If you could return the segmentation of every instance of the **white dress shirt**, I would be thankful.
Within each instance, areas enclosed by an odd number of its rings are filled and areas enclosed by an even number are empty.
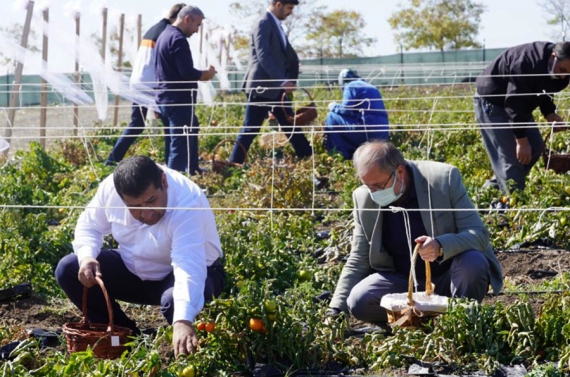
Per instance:
[[[207,273],[207,267],[223,255],[213,213],[205,195],[197,185],[178,172],[161,166],[166,174],[168,184],[167,193],[167,208],[164,217],[155,225],[146,225],[135,219],[130,213],[115,189],[112,175],[106,178],[99,187],[96,194],[79,218],[75,231],[73,247],[79,261],[88,256],[96,258],[100,253],[105,235],[111,234],[119,245],[119,252],[128,270],[143,280],[162,280],[173,270],[175,280],[173,293],[174,305],[173,323],[179,320],[192,321],[204,305],[204,290]]]

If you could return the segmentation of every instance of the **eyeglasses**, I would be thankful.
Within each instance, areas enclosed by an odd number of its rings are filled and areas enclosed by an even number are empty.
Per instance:
[[[386,182],[382,185],[380,185],[376,184],[371,186],[366,186],[370,189],[368,190],[375,191],[384,190],[394,175],[395,175],[396,171],[395,171],[393,172],[392,172]]]

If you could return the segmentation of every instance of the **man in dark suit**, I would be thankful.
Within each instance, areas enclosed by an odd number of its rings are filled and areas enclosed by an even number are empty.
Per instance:
[[[299,73],[299,58],[289,42],[280,22],[286,19],[292,13],[295,6],[299,4],[299,0],[272,0],[265,15],[257,22],[252,33],[249,64],[242,87],[248,98],[248,102],[243,126],[236,140],[245,148],[246,152],[259,132],[264,120],[268,117],[269,112],[273,113],[280,125],[282,130],[288,137],[298,157],[303,158],[312,155],[312,149],[306,137],[287,120],[285,110],[291,112],[291,108],[284,109],[280,104],[283,93],[291,93],[296,87],[296,83]],[[230,158],[231,162],[243,163],[245,156],[242,149],[237,142]]]

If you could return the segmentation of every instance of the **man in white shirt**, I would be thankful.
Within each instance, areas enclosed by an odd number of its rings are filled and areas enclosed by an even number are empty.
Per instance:
[[[101,276],[111,299],[115,324],[132,329],[136,335],[140,332],[135,322],[127,317],[115,300],[147,305],[160,305],[162,314],[173,327],[173,343],[175,355],[196,352],[198,341],[193,325],[194,319],[205,303],[221,294],[224,285],[225,275],[220,259],[223,255],[213,213],[203,192],[198,186],[180,173],[157,164],[147,157],[135,156],[122,161],[111,175],[102,182],[96,194],[78,220],[73,243],[74,253],[62,258],[56,269],[56,279],[69,298],[78,308],[82,307],[83,288],[95,286],[89,290],[88,307],[88,319],[95,323],[107,323],[109,319],[105,302],[101,289],[95,285],[95,275]],[[102,250],[104,237],[110,233],[120,246],[115,250]]]

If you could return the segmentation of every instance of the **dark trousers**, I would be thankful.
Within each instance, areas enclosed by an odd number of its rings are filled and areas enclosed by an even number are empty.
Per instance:
[[[489,262],[481,251],[470,250],[461,253],[453,257],[450,269],[440,276],[433,277],[432,281],[435,285],[435,293],[441,296],[470,298],[481,302],[488,290],[490,281],[489,270]],[[404,293],[408,291],[409,276],[399,274],[391,272],[375,272],[353,287],[347,300],[347,304],[350,312],[355,318],[366,322],[380,324],[387,321],[386,309],[380,306],[381,299],[384,295],[394,293]],[[420,291],[425,291],[425,282],[418,281]]]
[[[114,250],[102,250],[97,260],[99,261],[103,280],[112,304],[114,324],[132,329],[136,335],[140,332],[135,322],[128,318],[115,300],[144,305],[160,305],[161,312],[169,324],[173,322],[174,305],[173,298],[174,276],[172,272],[161,281],[154,281],[142,280],[127,269],[118,252]],[[69,254],[60,260],[55,272],[56,279],[63,290],[72,302],[81,310],[84,287],[78,280],[79,265],[76,254]],[[88,289],[87,308],[87,318],[94,323],[109,323],[109,318],[106,303],[100,287],[96,285]],[[225,279],[225,272],[219,260],[207,268],[207,276],[205,284],[204,298],[207,303],[222,293]]]
[[[198,140],[199,123],[194,111],[194,105],[161,105],[160,109],[165,121],[165,134],[170,135],[169,153],[169,157],[167,161],[167,166],[172,169],[183,172],[188,171],[190,175],[194,175],[199,172],[198,159],[199,161]]]
[[[246,107],[244,123],[236,140],[242,144],[247,153],[254,139],[259,133],[265,119],[268,118],[268,112],[272,112],[276,118],[282,130],[289,139],[295,151],[296,155],[300,158],[304,158],[312,155],[313,151],[300,126],[295,127],[287,119],[284,110],[291,114],[293,110],[288,106],[284,108],[279,104],[267,104],[273,101],[261,97],[251,96]],[[241,147],[236,143],[230,157],[230,162],[243,163],[245,159],[245,155]]]
[[[135,142],[137,137],[143,132],[145,125],[145,120],[149,109],[133,102],[131,120],[130,122],[108,156],[106,163],[111,164],[120,162],[124,157],[129,148]],[[169,135],[165,132],[164,140],[165,150],[165,162],[168,162],[168,156],[170,141]],[[159,118],[162,122],[164,126],[165,124],[162,114]]]
[[[516,153],[517,147],[509,116],[504,108],[490,103],[477,95],[474,99],[475,116],[478,122],[485,146],[491,162],[494,176],[485,183],[484,187],[490,186],[507,193],[513,189],[524,190],[526,177],[532,168],[541,157],[544,142],[533,118],[530,114],[526,123],[520,126],[527,127],[527,138],[531,147],[531,160],[528,164],[524,165],[518,161]],[[510,179],[514,184],[513,188],[509,183]]]

